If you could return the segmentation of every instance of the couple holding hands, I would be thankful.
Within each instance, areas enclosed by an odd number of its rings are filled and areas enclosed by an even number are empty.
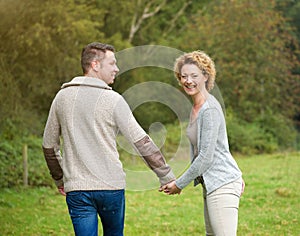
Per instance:
[[[244,184],[241,172],[229,149],[225,119],[221,106],[214,96],[208,92],[214,87],[216,72],[214,62],[204,51],[195,51],[181,55],[175,60],[174,70],[175,76],[185,93],[191,97],[193,104],[186,133],[190,143],[190,149],[191,165],[180,177],[176,179],[171,169],[167,164],[159,149],[136,121],[127,103],[121,95],[114,91],[108,85],[113,83],[119,70],[115,56],[115,50],[113,46],[97,42],[93,42],[83,48],[81,56],[81,64],[84,75],[73,78],[70,82],[63,84],[60,91],[56,95],[51,106],[43,137],[43,148],[45,159],[51,174],[60,193],[66,196],[66,200],[73,225],[75,235],[98,235],[98,216],[101,218],[104,236],[123,236],[125,213],[125,176],[117,149],[116,139],[118,132],[122,133],[133,145],[151,169],[155,172],[161,183],[160,191],[170,195],[180,194],[183,188],[193,181],[195,186],[201,183],[203,190],[205,227],[207,235],[224,235],[234,236],[237,232],[239,200],[244,188]],[[62,145],[63,155],[59,152]]]

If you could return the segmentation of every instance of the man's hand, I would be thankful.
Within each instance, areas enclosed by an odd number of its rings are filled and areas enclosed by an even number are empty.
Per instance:
[[[176,186],[175,181],[173,181],[165,185],[160,187],[159,191],[162,192],[162,191],[167,194],[170,195],[179,194],[181,193],[181,189]]]
[[[242,180],[242,184],[241,197],[244,192],[245,188],[245,183],[243,179]]]
[[[61,195],[66,196],[66,194],[64,190],[64,187],[62,186],[57,188],[59,189],[58,190]]]

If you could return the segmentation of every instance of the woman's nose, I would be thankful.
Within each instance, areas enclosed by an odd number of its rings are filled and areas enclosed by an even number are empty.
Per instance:
[[[191,83],[192,81],[191,76],[187,76],[186,79],[186,83]]]

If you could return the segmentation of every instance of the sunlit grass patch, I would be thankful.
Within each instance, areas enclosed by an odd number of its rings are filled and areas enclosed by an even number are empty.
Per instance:
[[[286,154],[265,155],[246,157],[238,157],[237,161],[243,172],[243,177],[246,183],[246,188],[240,202],[238,235],[245,236],[300,236],[299,208],[300,195],[299,191],[300,181],[299,171],[300,157],[299,153]],[[156,179],[156,188],[142,191],[134,191],[127,189],[126,194],[125,236],[139,235],[148,236],[205,235],[203,212],[202,191],[200,186],[194,188],[191,183],[179,196],[168,196],[158,192],[159,183]],[[0,229],[1,235],[20,235],[24,236],[53,235],[62,236],[74,235],[70,218],[68,214],[65,198],[57,193],[56,189],[48,188],[29,188],[25,189],[1,189],[0,194]],[[103,234],[99,223],[99,235]]]

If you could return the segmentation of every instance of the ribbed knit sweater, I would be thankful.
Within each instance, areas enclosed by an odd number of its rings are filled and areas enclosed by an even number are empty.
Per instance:
[[[197,154],[195,158],[195,148],[191,143],[191,156],[192,164],[180,178],[176,180],[176,184],[181,190],[194,180],[195,185],[199,184],[197,177],[199,176],[203,177],[204,183],[208,194],[222,186],[238,179],[242,174],[236,162],[230,152],[229,147],[225,119],[221,106],[214,96],[210,95],[199,111],[197,119]]]

